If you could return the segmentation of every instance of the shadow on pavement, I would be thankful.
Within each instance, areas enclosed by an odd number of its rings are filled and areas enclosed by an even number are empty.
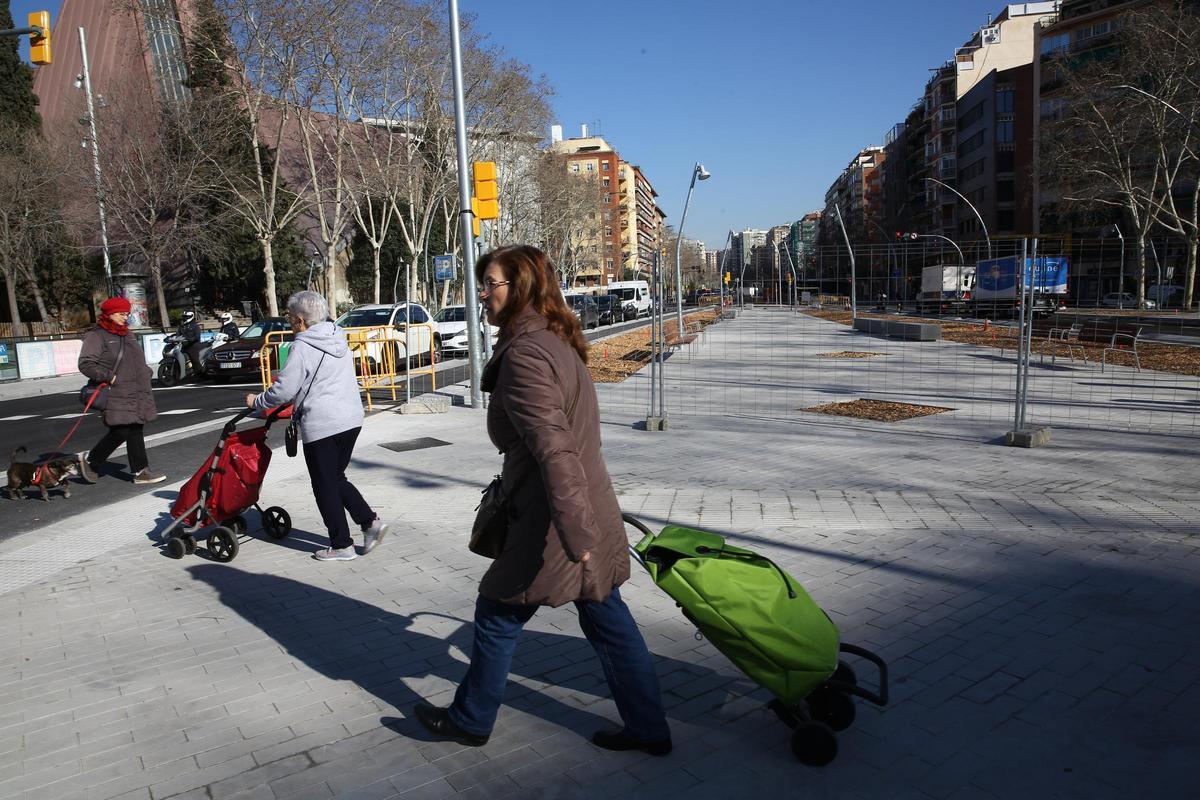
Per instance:
[[[401,710],[406,717],[381,717],[382,724],[413,739],[432,741],[409,711],[416,702],[426,699],[408,686],[405,679],[435,676],[455,685],[466,674],[466,664],[451,653],[452,648],[470,654],[473,624],[438,612],[418,612],[412,615],[398,614],[339,593],[280,576],[245,572],[227,565],[199,564],[186,568],[193,578],[216,588],[220,601],[276,641],[288,654],[330,679],[353,682],[385,704]],[[589,643],[582,637],[525,630],[518,647],[510,675],[601,699],[609,696],[601,667]],[[504,705],[551,722],[562,724],[589,736],[593,729],[613,727],[610,720],[527,686],[509,682]],[[659,676],[685,669],[691,680],[711,685],[713,670],[674,660],[656,657]],[[414,617],[434,615],[460,624],[444,638],[413,630]],[[540,614],[563,614],[563,610],[543,609]]]

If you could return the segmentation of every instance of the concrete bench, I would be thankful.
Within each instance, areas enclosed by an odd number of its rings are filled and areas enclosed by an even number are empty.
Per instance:
[[[920,341],[924,342],[939,341],[941,337],[941,326],[936,324],[909,322],[868,317],[856,317],[853,322],[853,329],[872,335],[894,338],[910,341]]]

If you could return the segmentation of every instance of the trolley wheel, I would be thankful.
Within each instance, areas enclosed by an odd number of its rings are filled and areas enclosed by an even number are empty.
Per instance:
[[[236,536],[242,536],[246,534],[248,527],[247,523],[244,517],[240,515],[236,515],[228,520],[224,523],[226,527],[233,531]]]
[[[791,738],[791,748],[795,757],[804,764],[810,766],[824,766],[832,762],[836,756],[838,748],[836,737],[827,725],[820,722],[805,722],[795,728]]]
[[[856,686],[858,685],[857,677],[853,669],[846,662],[839,660],[837,668],[829,680],[851,685]]]
[[[286,510],[277,506],[272,506],[262,511],[262,522],[264,529],[271,538],[278,540],[288,536],[292,527],[290,516]]]
[[[170,537],[166,543],[166,549],[169,556],[176,559],[182,559],[186,554],[186,546],[182,539],[178,537]]]
[[[822,687],[812,692],[807,699],[810,714],[814,720],[824,723],[835,731],[841,731],[850,727],[856,717],[856,708],[853,698],[844,692],[828,687]]]
[[[213,559],[219,562],[230,562],[236,557],[239,549],[237,538],[233,531],[225,527],[217,527],[210,534],[207,540],[207,548]]]
[[[197,548],[197,543],[194,537],[190,534],[182,534],[179,538],[184,544],[185,548],[185,552],[188,556],[194,554]]]

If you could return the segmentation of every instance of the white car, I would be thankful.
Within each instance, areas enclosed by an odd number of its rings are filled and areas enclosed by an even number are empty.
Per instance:
[[[1101,306],[1111,308],[1138,309],[1138,301],[1136,296],[1130,293],[1111,293],[1103,296],[1100,302]],[[1144,303],[1143,308],[1147,310],[1155,309],[1157,305],[1154,300],[1147,299]]]
[[[427,359],[435,339],[432,325],[415,323],[431,323],[431,318],[424,306],[414,303],[372,304],[356,306],[336,320],[337,325],[346,329],[352,344],[357,336],[364,336],[368,339],[367,350],[368,358],[378,365],[382,360],[385,346],[391,346],[396,372],[404,372],[407,349],[406,341],[411,338],[413,356],[419,361]],[[407,330],[410,319],[413,324],[411,331]],[[366,329],[357,335],[354,329]]]
[[[468,350],[468,338],[466,320],[466,307],[462,305],[451,305],[443,308],[434,318],[437,328],[437,333],[441,351],[447,353],[459,353],[466,354]],[[484,327],[491,339],[493,348],[497,340],[499,329],[485,322]]]

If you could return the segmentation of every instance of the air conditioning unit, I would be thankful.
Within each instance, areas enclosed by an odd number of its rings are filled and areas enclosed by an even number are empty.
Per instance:
[[[993,26],[991,27],[985,27],[981,29],[981,43],[984,45],[992,45],[1000,43],[1000,26]]]

